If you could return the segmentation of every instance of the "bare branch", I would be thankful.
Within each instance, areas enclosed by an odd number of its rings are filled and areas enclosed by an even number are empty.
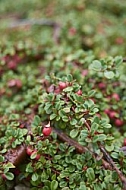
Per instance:
[[[22,19],[15,21],[11,23],[10,22],[9,28],[12,28],[23,27],[21,26],[26,27],[24,26],[39,25],[47,26],[56,27],[58,24],[59,26],[59,24],[51,20],[45,19]]]
[[[113,168],[117,173],[119,177],[123,184],[124,190],[126,190],[126,179],[123,174],[117,167],[110,156],[109,155],[103,146],[100,145],[100,148],[104,156],[111,165]]]
[[[53,132],[55,132],[58,136],[58,138],[62,141],[67,143],[68,145],[73,146],[74,146],[78,153],[83,153],[89,150],[85,147],[81,145],[69,137],[64,133],[58,129],[53,128]]]

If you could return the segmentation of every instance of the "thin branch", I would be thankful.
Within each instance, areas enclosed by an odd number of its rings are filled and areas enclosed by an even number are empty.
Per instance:
[[[55,25],[53,34],[53,38],[56,44],[59,44],[60,40],[59,41],[60,37],[60,32],[61,28],[59,24]]]
[[[67,143],[68,145],[73,146],[74,146],[77,152],[79,153],[83,153],[89,151],[91,152],[94,158],[96,158],[95,154],[90,150],[87,148],[81,145],[77,142],[69,137],[64,133],[60,130],[58,129],[53,128],[53,132],[55,132],[60,140]],[[104,168],[112,170],[112,169],[111,165],[102,158],[102,161]]]
[[[89,132],[90,130],[90,126],[86,120],[85,121],[84,123],[88,130]]]
[[[81,145],[80,144],[69,137],[64,133],[60,130],[58,129],[53,128],[53,132],[55,132],[58,136],[58,138],[62,141],[67,143],[68,145],[73,146],[74,146],[78,153],[83,153],[89,150],[85,147]]]
[[[24,26],[38,25],[49,26],[56,27],[58,24],[59,26],[59,24],[51,20],[45,19],[22,19],[15,21],[11,23],[10,22],[9,28],[12,28],[23,27],[21,26],[26,27]]]
[[[102,157],[102,163],[106,169],[114,170],[113,169],[117,172],[117,173],[119,177],[123,184],[124,189],[122,190],[126,190],[126,179],[123,174],[116,166],[114,162],[107,152],[106,151],[103,146],[99,145],[100,148],[103,154],[106,159],[105,161]],[[70,145],[75,147],[78,153],[83,153],[87,151],[90,151],[93,155],[94,159],[95,157],[95,153],[94,153],[85,147],[84,147],[77,142],[68,137],[66,134],[61,131],[57,129],[53,129],[53,131],[57,134],[60,139],[61,140],[68,143]],[[88,127],[89,129],[89,124]]]
[[[123,184],[124,190],[126,190],[126,179],[123,174],[116,166],[112,159],[107,152],[104,147],[100,145],[100,148],[103,154],[106,159],[111,165],[113,168],[117,173],[119,177]]]
[[[59,44],[60,32],[61,28],[60,24],[54,21],[46,19],[21,19],[23,20],[18,20],[11,23],[10,24],[8,27],[8,28],[13,29],[20,27],[32,26],[35,25],[46,26],[53,27],[53,38],[55,43],[58,44]]]
[[[92,151],[88,148],[81,145],[77,142],[69,137],[62,131],[58,129],[54,128],[53,127],[53,132],[57,134],[58,138],[62,141],[67,143],[68,145],[73,146],[74,146],[77,152],[81,154],[81,153],[85,153],[85,152],[89,151],[96,160],[98,155],[97,155]],[[117,173],[119,177],[122,182],[123,186],[123,190],[126,190],[126,179],[123,174],[116,166],[114,162],[107,152],[106,151],[104,147],[100,144],[99,147],[104,156],[105,157],[101,159],[102,161],[102,163],[105,169],[113,170],[114,169]],[[12,149],[8,151],[5,155],[6,161],[8,161],[12,163],[16,166],[19,165],[26,156],[26,145],[22,145],[16,148],[17,149]]]

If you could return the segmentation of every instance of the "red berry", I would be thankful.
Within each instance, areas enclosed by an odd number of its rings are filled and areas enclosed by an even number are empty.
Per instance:
[[[48,136],[51,134],[52,130],[52,128],[50,127],[44,127],[42,131],[43,135]]]
[[[117,93],[113,93],[112,95],[113,96],[111,97],[117,101],[121,100],[120,99],[119,95]]]
[[[1,175],[2,179],[5,180],[7,179],[4,173],[2,174]]]
[[[123,145],[126,146],[126,138],[124,138]]]
[[[88,74],[88,70],[86,69],[85,68],[82,72],[82,76],[87,76]]]
[[[19,89],[20,88],[22,87],[22,83],[20,79],[16,79],[16,85]]]
[[[102,89],[106,88],[106,84],[102,82],[101,81],[98,85],[99,88]]]
[[[8,66],[9,69],[15,70],[17,66],[17,63],[16,62],[12,60],[13,61],[8,62],[7,66]]]
[[[37,154],[35,158],[35,160],[39,160],[41,156],[40,154]]]
[[[93,98],[90,98],[95,104],[96,100],[96,99],[92,97]]]
[[[11,79],[8,83],[8,87],[15,87],[16,85],[17,88],[21,88],[22,87],[22,83],[20,79]]]
[[[82,91],[80,90],[79,89],[76,93],[76,94],[81,95],[82,95]]]
[[[76,28],[72,27],[69,29],[69,32],[70,36],[74,36],[75,35],[77,31],[76,32]]]
[[[96,113],[97,117],[100,118],[101,118],[101,115],[98,113]]]
[[[41,155],[37,153],[39,152],[36,150],[35,149],[32,153],[32,154],[36,154],[36,157],[34,159],[38,161],[40,159]]]
[[[65,82],[59,82],[59,86],[60,90],[62,90],[66,88],[67,87],[67,83]]]
[[[113,111],[110,111],[109,115],[110,119],[114,119],[117,115],[117,112]]]
[[[86,166],[84,166],[82,170],[85,171],[86,171],[88,167]]]
[[[121,37],[117,37],[115,40],[116,44],[123,44],[124,43],[124,39]]]
[[[22,124],[21,123],[19,127],[21,128],[24,128],[25,126],[25,124],[23,123]]]
[[[32,156],[30,155],[34,152],[33,151],[30,147],[27,147],[26,150],[27,155]]]
[[[111,111],[109,109],[105,109],[104,112],[108,115],[109,115]]]
[[[123,126],[124,122],[123,120],[117,118],[115,121],[115,125],[118,127],[119,127]]]
[[[61,90],[60,88],[56,88],[54,92],[56,93],[54,94],[58,94],[62,91]]]
[[[15,54],[13,57],[13,59],[16,61],[14,62],[18,62],[17,63],[21,61],[21,57],[19,57],[19,56]]]
[[[11,79],[8,83],[8,87],[12,87],[16,85],[16,80],[15,79]]]

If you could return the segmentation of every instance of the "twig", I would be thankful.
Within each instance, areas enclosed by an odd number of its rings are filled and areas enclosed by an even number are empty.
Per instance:
[[[85,121],[84,123],[88,130],[89,132],[90,130],[90,126],[86,120]]]
[[[78,153],[83,153],[87,151],[90,151],[92,154],[94,158],[96,158],[95,154],[90,150],[87,148],[81,145],[77,142],[69,137],[64,133],[60,130],[58,129],[53,128],[53,132],[55,132],[60,140],[67,143],[68,145],[72,146],[76,147],[75,148]],[[111,165],[102,158],[102,161],[104,168],[112,170],[112,169]]]
[[[21,20],[15,21],[11,23],[8,27],[8,28],[12,29],[20,27],[32,26],[33,25],[48,26],[53,27],[54,31],[53,34],[53,38],[56,44],[59,44],[60,31],[61,27],[60,24],[54,21],[46,19],[23,19]]]
[[[100,148],[104,156],[111,165],[113,168],[117,173],[121,181],[122,181],[124,190],[126,190],[126,179],[123,174],[116,166],[112,159],[107,152],[104,147],[100,145]]]
[[[59,24],[53,21],[46,19],[21,19],[17,21],[15,21],[9,24],[11,25],[7,26],[10,28],[15,28],[20,27],[24,26],[23,27],[27,26],[36,25],[40,25],[49,26],[56,27],[58,24],[59,26]]]
[[[126,190],[126,179],[123,174],[116,166],[112,159],[106,151],[103,146],[99,145],[100,148],[103,154],[106,159],[105,161],[102,157],[102,163],[106,169],[114,170],[113,169],[117,172],[117,173],[119,177],[123,184],[124,189],[122,190]],[[84,147],[77,142],[68,137],[66,134],[61,131],[57,129],[53,129],[53,131],[57,134],[60,139],[61,140],[68,143],[70,145],[75,147],[78,153],[83,153],[87,151],[90,151],[93,155],[94,159],[95,157],[95,153],[94,153],[85,147]],[[88,127],[89,129],[89,124]]]
[[[64,133],[60,130],[58,129],[53,128],[53,132],[55,132],[58,136],[58,138],[64,142],[66,142],[68,145],[73,146],[74,146],[78,153],[83,153],[89,150],[85,147],[81,145],[69,137]]]
[[[53,127],[53,132],[57,134],[58,138],[62,141],[67,143],[68,145],[73,146],[74,146],[77,152],[81,154],[81,153],[85,153],[87,151],[91,152],[92,156],[96,159],[97,159],[97,155],[92,151],[88,148],[81,145],[77,142],[69,137],[62,131],[58,129],[54,128]],[[114,169],[117,173],[119,177],[122,182],[123,186],[123,190],[126,190],[126,179],[123,174],[116,166],[114,162],[107,152],[106,151],[104,147],[100,144],[99,147],[104,156],[105,157],[101,159],[103,164],[104,168],[111,170],[113,170]],[[26,156],[26,145],[22,145],[18,147],[19,148],[9,150],[5,155],[6,160],[12,163],[16,166],[19,165]]]
[[[53,34],[53,38],[56,44],[59,44],[60,40],[59,41],[60,37],[60,32],[61,28],[59,24],[55,25]]]

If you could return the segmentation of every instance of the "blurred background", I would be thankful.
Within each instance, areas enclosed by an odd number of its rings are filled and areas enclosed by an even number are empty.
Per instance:
[[[81,48],[86,51],[93,50],[95,55],[99,57],[103,57],[109,54],[110,55],[114,56],[119,54],[125,56],[126,52],[126,0],[113,0],[109,1],[103,0],[94,0],[96,1],[88,0],[45,0],[18,0],[14,1],[8,0],[0,0],[0,44],[12,43],[16,43],[20,41],[25,41],[29,45],[34,44],[51,47],[55,45],[74,48],[75,49]]]

